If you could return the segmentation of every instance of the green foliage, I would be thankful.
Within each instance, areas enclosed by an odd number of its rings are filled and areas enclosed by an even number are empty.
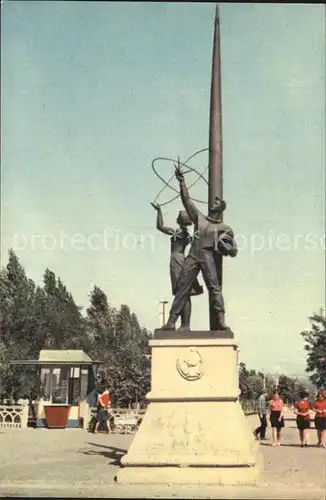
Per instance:
[[[65,349],[69,348],[73,349],[84,348],[86,334],[85,329],[85,321],[81,313],[81,308],[76,305],[71,294],[68,292],[66,287],[59,278],[57,279],[52,271],[46,269],[43,279],[45,296],[42,320],[47,329],[47,333],[45,345],[46,348],[61,349]]]
[[[258,398],[262,392],[264,387],[264,376],[262,373],[258,373],[254,370],[248,370],[245,363],[240,363],[239,368],[239,384],[241,393],[240,394],[240,399],[244,401],[247,400],[254,400]]]
[[[323,389],[326,385],[326,317],[321,311],[320,314],[315,314],[309,318],[311,323],[311,329],[301,333],[305,341],[305,349],[307,353],[307,365],[306,370],[310,375],[310,379],[318,389]]]
[[[278,382],[278,386],[277,388],[280,396],[286,404],[287,403],[294,403],[298,398],[296,383],[295,379],[289,377],[285,375],[281,375]]]
[[[88,331],[92,334],[93,342],[92,355],[103,362],[102,371],[103,378],[112,391],[112,403],[121,407],[127,406],[134,401],[143,402],[150,385],[150,359],[145,356],[149,354],[149,343],[150,333],[145,329],[140,327],[137,317],[126,305],[122,305],[119,311],[109,306],[104,292],[95,286],[91,294],[91,304],[87,311],[87,319]]]
[[[277,389],[280,396],[286,404],[293,404],[300,399],[300,394],[303,392],[307,392],[313,394],[314,391],[311,391],[311,387],[309,388],[308,384],[303,382],[296,377],[290,377],[283,374],[279,376]],[[270,394],[272,397],[272,390]],[[273,387],[274,390],[277,387]]]
[[[239,381],[241,393],[240,398],[242,402],[246,402],[256,400],[265,388],[268,395],[268,399],[272,398],[273,392],[276,388],[276,379],[274,379],[270,376],[264,376],[264,374],[259,371],[257,374],[255,370],[248,370],[244,363],[240,363],[239,370]],[[307,385],[302,383],[299,379],[283,375],[279,375],[277,388],[281,398],[288,404],[292,404],[299,399],[300,393],[308,389]]]
[[[81,308],[77,306],[64,283],[49,269],[44,270],[43,287],[37,287],[33,281],[28,278],[15,253],[11,249],[7,266],[0,271],[0,396],[16,398],[33,393],[36,389],[35,369],[10,365],[10,360],[37,359],[40,349],[82,349],[95,359],[103,362],[103,373],[112,389],[113,397],[119,405],[126,405],[137,400],[142,401],[149,390],[150,378],[150,359],[144,356],[149,353],[148,341],[151,333],[140,326],[136,315],[124,304],[119,311],[109,305],[106,295],[99,287],[95,286],[90,295],[90,304],[84,318]]]
[[[0,279],[1,308],[0,313],[1,318],[0,329],[0,391],[14,398],[19,394],[26,395],[33,387],[35,372],[32,368],[25,370],[20,367],[14,367],[9,364],[11,359],[22,359],[28,356],[32,357],[36,355],[43,344],[42,333],[35,317],[37,308],[36,301],[39,291],[34,282],[27,277],[14,252],[10,251],[7,267],[1,270]]]
[[[10,250],[7,266],[0,271],[0,395],[14,398],[33,393],[36,386],[35,369],[10,365],[10,360],[16,359],[37,358],[40,350],[44,348],[65,349],[82,349],[93,358],[103,363],[101,370],[104,382],[110,386],[114,405],[125,406],[138,401],[143,402],[150,387],[150,355],[149,340],[152,334],[146,329],[141,327],[136,316],[126,304],[117,309],[111,306],[104,291],[95,285],[90,294],[90,303],[84,315],[65,285],[49,268],[44,271],[43,286],[39,287],[28,277],[14,252]],[[310,331],[302,333],[306,343],[307,359],[307,370],[313,383],[320,389],[325,385],[326,375],[326,350],[325,315],[319,314],[310,318],[312,326]],[[244,363],[239,364],[239,377],[242,402],[257,400],[265,385],[270,396],[276,382],[253,369],[248,369]],[[282,375],[279,379],[279,391],[283,399],[290,403],[298,399],[300,391],[304,388],[298,380]]]

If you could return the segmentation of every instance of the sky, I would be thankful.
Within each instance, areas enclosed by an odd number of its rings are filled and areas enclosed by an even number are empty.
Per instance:
[[[150,205],[163,186],[151,168],[152,159],[161,157],[185,159],[197,151],[207,148],[212,44],[215,4],[203,3],[24,2],[4,0],[2,7],[1,52],[2,100],[1,264],[6,266],[9,247],[15,250],[29,277],[40,284],[46,266],[62,279],[80,306],[87,307],[92,286],[102,287],[112,305],[128,304],[143,325],[153,330],[161,325],[160,300],[172,301],[169,274],[169,238],[155,231],[155,213]],[[273,372],[304,373],[305,353],[300,332],[309,327],[308,317],[325,305],[325,29],[323,5],[281,4],[220,4],[220,8],[221,32],[224,196],[228,206],[223,220],[233,228],[240,248],[236,259],[223,259],[223,290],[227,311],[226,318],[240,346],[240,357],[249,367]],[[193,298],[192,329],[208,329],[207,291],[203,296]],[[201,211],[207,210],[207,186],[201,178],[190,191]],[[164,222],[173,227],[182,202],[178,199],[163,207]],[[159,160],[155,165],[162,176],[168,179],[173,175],[173,163]],[[206,151],[188,163],[202,173],[207,165]],[[172,190],[166,188],[157,199],[162,204],[174,197]],[[198,178],[191,172],[185,177],[188,184]]]

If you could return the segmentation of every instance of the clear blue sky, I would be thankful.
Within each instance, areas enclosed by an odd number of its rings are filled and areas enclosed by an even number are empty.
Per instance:
[[[185,157],[208,145],[208,115],[214,4],[51,2],[5,2],[2,7],[2,264],[6,264],[8,248],[14,247],[29,276],[39,284],[45,267],[50,267],[67,285],[78,304],[87,307],[89,293],[94,284],[101,286],[114,306],[126,303],[136,312],[142,324],[152,329],[160,325],[158,300],[171,300],[168,266],[169,240],[155,231],[155,213],[149,204],[162,186],[149,166],[155,156]],[[228,205],[225,219],[236,231],[240,248],[239,257],[224,263],[224,287],[228,322],[234,330],[241,349],[241,357],[250,367],[275,371],[303,372],[305,356],[299,332],[308,326],[307,316],[325,304],[325,187],[325,29],[323,5],[241,4],[221,4],[224,167],[224,195]],[[207,329],[207,294],[193,300],[193,328]],[[172,225],[181,206],[179,200],[163,208],[166,222]],[[200,182],[191,193],[206,200],[207,188]],[[203,169],[206,160],[205,155],[193,161],[193,166]],[[159,171],[169,176],[172,166],[162,163]],[[159,201],[165,202],[171,195],[166,189]]]

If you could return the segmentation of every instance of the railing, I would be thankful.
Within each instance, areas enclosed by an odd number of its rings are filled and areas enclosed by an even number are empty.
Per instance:
[[[28,421],[28,409],[29,411],[28,405],[24,404],[25,405],[6,405],[0,404],[0,428],[26,428]]]
[[[120,434],[127,434],[136,432],[140,425],[146,411],[146,409],[133,409],[113,408],[112,412],[114,419],[114,425],[112,429],[112,432]],[[28,424],[29,412],[29,404],[0,404],[0,428],[26,428]],[[242,401],[241,404],[246,415],[256,413],[256,401]],[[86,428],[91,418],[96,415],[97,408],[91,406],[85,416],[84,428]]]
[[[118,434],[130,434],[136,432],[140,425],[144,415],[147,409],[140,409],[138,410],[134,409],[112,408],[111,412],[114,418],[114,425],[111,432]],[[90,408],[91,417],[96,416],[97,408],[95,407]]]
[[[140,409],[138,410],[134,409],[112,408],[112,414],[114,418],[114,425],[111,432],[118,434],[131,434],[137,431],[146,412],[146,409]],[[248,415],[256,413],[256,401],[242,401],[241,404],[245,414]],[[97,408],[92,406],[90,409],[90,417],[96,416]]]
[[[248,415],[255,414],[257,411],[257,402],[255,401],[245,400],[247,401],[240,401],[240,403],[242,407],[245,414]]]

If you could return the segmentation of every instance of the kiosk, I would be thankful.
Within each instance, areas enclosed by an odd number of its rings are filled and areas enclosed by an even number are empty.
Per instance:
[[[40,350],[39,360],[31,360],[13,361],[12,364],[21,365],[38,366],[39,390],[39,395],[37,403],[36,416],[36,427],[61,428],[78,428],[83,426],[83,421],[89,414],[87,401],[89,396],[95,389],[98,369],[100,362],[94,361],[82,350]]]

